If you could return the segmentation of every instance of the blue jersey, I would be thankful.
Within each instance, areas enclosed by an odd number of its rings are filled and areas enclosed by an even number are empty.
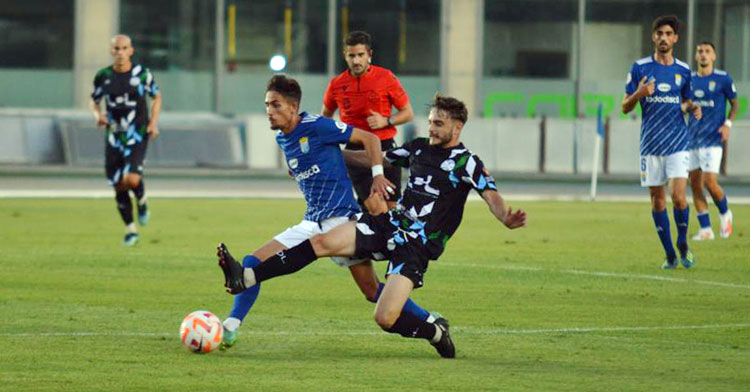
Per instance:
[[[691,89],[693,102],[702,107],[702,119],[697,121],[691,113],[689,122],[690,148],[721,146],[721,135],[718,130],[726,120],[726,101],[737,98],[736,89],[730,76],[725,71],[714,69],[710,75],[701,76],[696,73],[692,73],[692,84]]]
[[[348,142],[353,131],[352,126],[317,115],[312,115],[302,112],[300,122],[292,132],[286,135],[279,130],[276,140],[284,154],[289,168],[305,198],[307,205],[304,220],[319,222],[332,217],[350,216],[361,211],[354,197],[352,184],[348,176],[342,154],[339,145]]]
[[[653,155],[663,156],[688,149],[688,135],[687,126],[681,110],[682,99],[689,99],[691,74],[687,64],[677,59],[670,65],[662,65],[655,61],[653,55],[636,61],[629,72],[625,89],[626,93],[630,95],[637,91],[639,83],[643,77],[655,81],[655,89],[653,94],[639,99],[642,110],[642,121],[640,139],[640,156]]]

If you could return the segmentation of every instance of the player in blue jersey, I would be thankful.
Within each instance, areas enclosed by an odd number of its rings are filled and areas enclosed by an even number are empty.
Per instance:
[[[348,176],[340,148],[340,144],[351,143],[362,145],[370,158],[373,178],[372,193],[386,194],[394,191],[394,185],[383,176],[382,153],[378,137],[370,133],[322,116],[298,112],[301,99],[301,90],[296,80],[277,74],[268,81],[265,98],[266,110],[272,130],[278,130],[276,139],[284,155],[290,172],[296,181],[306,200],[307,207],[303,220],[298,224],[289,228],[243,259],[243,265],[248,268],[258,266],[261,262],[282,251],[295,246],[315,235],[326,232],[346,221],[361,210],[354,197],[352,184]],[[349,267],[352,276],[367,300],[376,303],[384,285],[379,280],[371,263],[363,263],[368,259],[332,258],[338,265]],[[236,343],[238,328],[257,298],[261,286],[257,285],[236,295],[230,315],[224,322],[225,334],[222,347],[230,347]],[[433,322],[437,316],[433,316],[410,300],[404,305],[404,310],[427,322]],[[219,250],[228,253],[223,243]]]
[[[732,212],[729,208],[725,193],[718,183],[718,176],[723,153],[723,145],[728,139],[733,120],[737,116],[738,106],[736,88],[731,78],[727,72],[714,68],[716,57],[715,46],[710,42],[703,42],[696,46],[695,58],[698,65],[698,72],[692,73],[692,96],[695,103],[702,108],[703,117],[699,120],[691,115],[689,121],[690,143],[690,179],[695,207],[700,226],[698,233],[691,238],[695,240],[713,240],[714,236],[710,221],[707,202],[703,191],[704,185],[708,190],[720,212],[720,237],[727,238],[732,234],[733,219]],[[726,119],[726,101],[730,102],[731,110]]]
[[[674,217],[678,233],[677,246],[682,264],[686,269],[693,265],[694,259],[687,242],[689,207],[686,197],[689,158],[688,147],[688,132],[683,113],[690,110],[696,118],[701,119],[701,108],[689,100],[691,75],[688,65],[673,57],[673,46],[678,41],[679,21],[675,15],[657,17],[652,26],[652,37],[655,47],[653,55],[636,61],[628,74],[622,106],[623,113],[630,113],[639,102],[642,110],[642,122],[640,136],[640,164],[641,186],[650,188],[653,222],[667,257],[661,269],[674,269],[677,265],[677,255],[672,244],[668,214],[666,210],[666,184],[670,186]]]

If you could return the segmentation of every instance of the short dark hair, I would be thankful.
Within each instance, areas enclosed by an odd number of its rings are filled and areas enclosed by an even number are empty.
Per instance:
[[[302,94],[300,86],[296,80],[283,74],[276,74],[267,82],[266,92],[273,91],[278,93],[290,100],[294,102],[299,106]]]
[[[464,124],[467,122],[468,112],[464,103],[455,98],[451,97],[443,96],[437,93],[434,98],[433,102],[431,103],[430,108],[436,108],[434,109],[445,111],[451,119],[459,121]]]
[[[344,40],[345,46],[354,46],[360,44],[365,45],[368,51],[371,50],[371,44],[372,42],[370,34],[364,31],[353,31],[348,33]]]
[[[654,32],[660,27],[665,25],[669,25],[673,29],[675,34],[679,33],[680,24],[681,24],[677,16],[675,15],[664,15],[656,18],[653,22],[652,27],[652,31]]]
[[[697,47],[703,45],[707,45],[711,47],[712,47],[713,51],[716,52],[716,50],[715,46],[712,42],[708,41],[702,41],[695,46]]]

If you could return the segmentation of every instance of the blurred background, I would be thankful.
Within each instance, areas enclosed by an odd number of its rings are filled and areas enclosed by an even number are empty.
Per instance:
[[[391,69],[402,81],[417,115],[412,123],[402,127],[399,140],[425,134],[427,105],[437,91],[466,101],[471,114],[462,139],[496,173],[587,175],[595,166],[604,176],[625,177],[637,183],[640,107],[626,117],[620,110],[626,75],[635,60],[652,54],[651,24],[656,15],[675,14],[684,22],[674,54],[694,67],[694,44],[707,40],[716,43],[719,68],[731,73],[739,94],[739,114],[726,150],[723,175],[740,178],[750,177],[750,113],[750,1],[744,0],[381,0],[376,2],[361,0],[0,0],[0,166],[17,168],[47,166],[100,169],[103,164],[103,137],[86,108],[95,71],[111,63],[109,38],[120,32],[133,38],[135,59],[152,70],[163,94],[162,137],[148,148],[149,168],[193,168],[286,171],[264,114],[264,85],[273,72],[269,67],[271,56],[282,55],[287,61],[284,71],[299,80],[303,88],[302,110],[319,113],[327,81],[346,67],[342,55],[342,37],[351,30],[366,30],[373,36],[374,64]],[[605,131],[594,162],[598,122]]]

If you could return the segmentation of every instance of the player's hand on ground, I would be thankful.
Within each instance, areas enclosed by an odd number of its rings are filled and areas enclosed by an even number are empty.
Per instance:
[[[380,129],[385,127],[389,124],[387,118],[383,116],[379,113],[372,110],[370,110],[370,116],[367,117],[368,126],[372,129]]]
[[[639,97],[650,96],[654,94],[655,88],[655,79],[651,79],[647,81],[647,77],[645,75],[639,83],[637,92]]]
[[[371,188],[371,193],[377,193],[381,195],[385,199],[390,199],[395,192],[395,185],[391,182],[382,174],[374,176]]]
[[[387,204],[385,200],[381,194],[373,192],[371,192],[370,196],[365,200],[364,205],[368,212],[372,216],[376,216],[387,212],[388,208]]]
[[[729,127],[726,125],[721,125],[723,126],[719,127],[718,131],[721,135],[721,141],[724,142],[728,141],[728,140],[730,133],[730,127]]]
[[[159,137],[159,132],[158,127],[154,124],[149,124],[147,128],[147,132],[149,136],[149,140],[153,140]]]
[[[514,212],[510,206],[509,206],[504,217],[502,221],[507,228],[514,229],[526,226],[526,215],[525,211],[519,209]]]

